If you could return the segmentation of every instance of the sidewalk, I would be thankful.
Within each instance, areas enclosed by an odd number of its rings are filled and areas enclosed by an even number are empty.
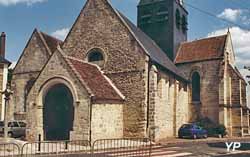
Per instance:
[[[18,144],[20,146],[24,145],[26,142],[27,144],[27,142],[16,139],[10,138],[5,139],[2,137],[0,137],[0,144],[3,143],[11,143]]]
[[[161,140],[158,142],[156,142],[157,144],[164,145],[172,146],[177,145],[188,145],[207,144],[211,143],[226,142],[250,142],[250,137],[230,137],[228,138],[215,138],[199,139],[185,139],[173,138],[169,138]]]

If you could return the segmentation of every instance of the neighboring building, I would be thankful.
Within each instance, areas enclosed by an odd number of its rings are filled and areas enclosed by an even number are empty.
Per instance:
[[[101,138],[142,137],[150,135],[155,140],[176,136],[181,125],[202,117],[209,117],[216,123],[225,124],[229,130],[232,125],[233,136],[242,131],[243,123],[242,123],[243,116],[234,113],[243,110],[239,105],[245,105],[245,83],[235,67],[233,50],[229,51],[230,45],[230,35],[225,36],[223,41],[219,40],[213,41],[217,47],[212,46],[212,56],[206,56],[210,49],[202,49],[198,41],[191,42],[198,49],[190,49],[186,50],[185,46],[191,43],[186,43],[187,35],[187,12],[178,0],[149,1],[143,0],[139,3],[138,28],[123,15],[112,7],[108,0],[88,0],[77,19],[64,42],[63,42],[37,30],[34,31],[15,68],[13,74],[12,87],[14,91],[11,108],[13,118],[26,120],[28,125],[27,134],[28,140],[37,140],[40,133],[44,140],[93,140]],[[189,58],[189,52],[198,55],[199,66],[205,75],[197,72],[194,78],[198,80],[192,87],[192,80],[189,76],[193,74],[193,63],[184,64],[185,58]],[[222,113],[222,109],[230,110],[229,106],[235,107],[233,100],[241,97],[242,101],[237,104],[237,108]],[[225,62],[216,63],[206,61],[212,59],[213,55],[219,56]],[[226,80],[231,77],[232,81],[232,91],[220,80]],[[232,104],[226,102],[224,93],[231,93]],[[148,16],[148,6],[159,8],[159,12],[152,12]],[[203,100],[207,83],[212,91]],[[224,52],[230,54],[230,65],[225,58]],[[237,121],[230,123],[230,114],[236,117]],[[237,81],[241,82],[240,90],[235,90]],[[216,83],[212,79],[215,75],[220,77]],[[199,114],[194,113],[194,109],[199,110]],[[209,68],[213,72],[205,73]],[[209,114],[216,109],[217,113]],[[204,60],[200,57],[208,57]],[[176,66],[172,60],[176,60]],[[229,48],[224,51],[224,47]],[[203,107],[193,107],[199,105]],[[247,124],[246,129],[250,128]]]
[[[229,31],[226,35],[182,43],[176,56],[175,62],[178,67],[191,82],[190,87],[192,92],[190,93],[191,99],[190,109],[193,114],[190,118],[191,122],[206,116],[217,123],[226,125],[229,135],[238,136],[249,132],[249,110],[246,103],[246,88],[247,84],[242,76],[236,67],[235,58],[230,32]]]
[[[7,86],[8,72],[8,68],[11,63],[7,60],[5,58],[6,36],[6,35],[3,31],[0,37],[0,90],[1,92],[5,91],[5,90]],[[1,93],[0,98],[0,121],[3,121],[5,117],[5,100],[3,95]]]

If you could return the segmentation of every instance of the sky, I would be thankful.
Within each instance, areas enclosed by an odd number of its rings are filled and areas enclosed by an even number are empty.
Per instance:
[[[7,36],[7,48],[6,53],[8,59],[14,62],[17,61],[25,46],[35,27],[36,28],[63,40],[68,32],[86,1],[87,0],[0,0],[0,31],[6,32]],[[188,20],[189,25],[188,40],[193,40],[211,36],[220,35],[226,33],[229,27],[232,35],[237,62],[239,68],[243,74],[247,74],[248,71],[242,69],[244,65],[250,66],[250,1],[248,0],[184,0],[185,6],[189,13]],[[111,0],[112,5],[123,13],[136,24],[137,12],[137,5],[140,0]],[[216,17],[210,16],[190,7],[190,5],[212,14]],[[222,20],[226,20],[237,24],[237,25],[226,23]]]

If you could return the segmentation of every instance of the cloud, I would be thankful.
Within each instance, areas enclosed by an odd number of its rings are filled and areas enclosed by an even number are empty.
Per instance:
[[[31,5],[35,3],[41,3],[46,1],[48,0],[0,0],[0,5],[8,6],[13,5],[17,5],[15,4],[22,3],[27,5]]]
[[[235,22],[239,19],[243,12],[244,11],[240,9],[236,9],[226,8],[223,12],[218,15],[217,16],[217,17],[228,20],[234,22]]]
[[[68,28],[63,28],[58,30],[57,30],[51,34],[53,35],[51,36],[55,36],[55,37],[60,39],[63,40],[64,40],[69,32],[70,29]]]
[[[232,37],[233,44],[236,57],[236,62],[237,66],[244,77],[244,79],[246,75],[250,75],[250,72],[247,70],[243,69],[244,66],[250,66],[250,31],[244,30],[238,27],[232,27],[230,30]],[[208,37],[222,35],[226,33],[227,33],[228,29],[226,28],[218,30],[217,30],[208,34]]]
[[[246,57],[249,57],[248,59],[250,59],[250,32],[249,30],[244,30],[238,27],[232,27],[230,30],[232,37],[234,47],[236,55],[239,59],[246,59]],[[217,30],[208,34],[209,37],[214,36],[222,35],[227,33],[228,29],[229,28],[225,28],[223,29]],[[248,64],[250,65],[250,61]],[[242,58],[243,57],[245,58]]]

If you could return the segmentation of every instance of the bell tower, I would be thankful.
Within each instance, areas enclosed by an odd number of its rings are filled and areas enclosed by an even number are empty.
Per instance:
[[[175,59],[178,48],[181,42],[187,41],[187,34],[188,26],[187,19],[188,13],[184,7],[182,0],[140,0],[138,7],[138,18],[137,23],[138,27],[154,40],[157,45],[161,48],[172,61]]]

